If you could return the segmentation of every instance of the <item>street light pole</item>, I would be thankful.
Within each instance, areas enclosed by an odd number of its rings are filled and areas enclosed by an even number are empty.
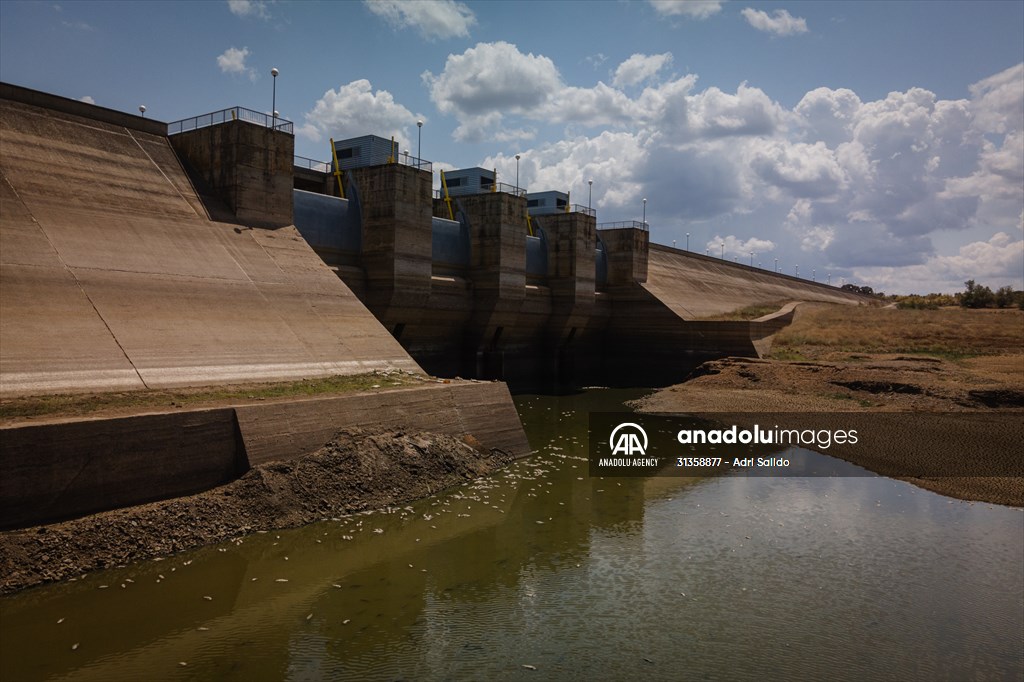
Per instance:
[[[774,270],[777,274],[778,270],[778,258],[775,258],[774,261]]]
[[[799,277],[799,266],[797,265],[795,265],[795,276],[798,277]]]
[[[593,180],[589,180],[588,183],[589,188],[588,199],[588,213],[592,208],[592,190]]]
[[[721,243],[721,259],[725,260],[724,259],[724,239]]]
[[[276,103],[276,79],[279,74],[279,70],[276,67],[271,69],[271,74],[273,78],[273,86],[272,109],[272,114],[274,119],[273,123],[274,130],[276,130],[277,124],[276,120],[277,116]]]
[[[418,132],[418,145],[417,156],[418,162],[422,162],[422,134],[423,120],[417,120]]]
[[[516,164],[516,186],[517,196],[519,193],[519,168],[520,154],[515,154]]]
[[[645,228],[646,228],[647,224],[646,219],[646,207],[647,199],[643,197],[642,203],[643,201],[643,219],[642,221]]]
[[[750,267],[753,267],[753,261],[754,253],[752,252],[750,252]]]
[[[146,106],[144,105],[140,105],[139,108],[140,113],[143,118],[145,116]]]
[[[690,234],[688,231],[686,234],[686,251],[689,252],[689,242]]]

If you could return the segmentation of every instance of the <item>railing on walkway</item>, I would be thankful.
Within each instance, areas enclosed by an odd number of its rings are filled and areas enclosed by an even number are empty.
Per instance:
[[[321,172],[330,173],[332,170],[332,164],[329,162],[321,161],[301,156],[295,155],[294,158],[293,163],[295,167],[303,168]]]
[[[294,155],[294,166],[321,172],[329,173],[333,172],[333,164],[330,162],[313,159],[306,157]],[[406,165],[432,173],[432,162],[402,154],[396,161],[402,165]]]
[[[626,228],[639,229],[645,231],[649,231],[649,223],[633,220],[629,221],[624,221],[599,223],[596,229],[617,229]]]
[[[508,183],[498,182],[494,191],[509,194],[516,196],[525,197],[527,193],[526,189],[521,187],[517,187]]]
[[[496,186],[492,184],[480,187],[475,186],[463,187],[449,187],[449,196],[459,196],[494,193],[504,193],[516,196],[525,197],[527,193],[527,189],[504,183],[499,182]],[[434,190],[434,198],[443,198],[443,190]]]
[[[294,134],[294,125],[291,121],[242,107],[233,107],[177,121],[168,124],[168,136],[196,129],[225,123],[238,120],[244,121],[290,134]]]
[[[395,160],[400,164],[409,166],[418,169],[427,171],[432,173],[432,162],[403,153],[399,155]]]
[[[582,213],[592,217],[596,217],[596,210],[590,207],[584,206],[577,204],[571,204],[569,208],[568,212],[573,213]]]

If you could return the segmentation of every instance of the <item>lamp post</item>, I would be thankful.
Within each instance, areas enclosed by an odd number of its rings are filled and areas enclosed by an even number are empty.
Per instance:
[[[588,195],[588,213],[592,208],[592,190],[593,180],[588,180],[588,186],[589,190]]]
[[[643,205],[643,217],[642,221],[645,228],[646,228],[647,224],[646,219],[646,206],[647,200],[648,199],[644,198],[642,199]]]
[[[752,252],[750,252],[750,267],[753,267],[753,261],[754,253]]]
[[[798,277],[799,277],[799,266],[797,265],[795,265],[795,276]]]
[[[422,161],[422,134],[423,120],[417,120],[418,132],[418,144],[417,157],[418,161]]]
[[[516,163],[516,190],[517,196],[519,193],[519,162],[521,157],[519,153],[515,155]]]
[[[145,116],[146,106],[144,105],[140,105],[139,108],[140,114],[143,118]]]
[[[274,121],[273,121],[275,131],[277,126],[276,121],[277,116],[276,103],[276,79],[279,74],[279,70],[276,67],[271,69],[271,74],[273,78],[273,86],[272,109]]]
[[[816,269],[812,269],[812,282],[815,282],[816,280]]]
[[[774,270],[777,274],[778,270],[778,258],[775,258],[774,261]]]
[[[830,287],[831,281],[831,273],[828,273],[827,278],[827,283]]]
[[[409,150],[405,149],[407,150],[402,151],[405,157],[405,165],[409,165],[408,159],[409,155]]]
[[[709,257],[710,248],[708,247],[706,247],[706,256]]]
[[[673,244],[672,245],[674,250],[676,247],[676,240],[673,240]]]
[[[689,252],[689,242],[690,234],[688,231],[686,234],[686,251]]]
[[[724,259],[724,239],[721,243],[721,259],[725,260]]]

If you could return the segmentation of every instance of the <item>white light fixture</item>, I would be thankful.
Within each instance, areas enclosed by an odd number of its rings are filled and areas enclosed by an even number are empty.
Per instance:
[[[279,71],[276,67],[271,69],[271,74],[273,78],[273,86],[272,109],[274,121],[274,128],[276,131],[277,125],[276,120],[278,116],[278,113],[276,109],[276,79],[279,74]]]

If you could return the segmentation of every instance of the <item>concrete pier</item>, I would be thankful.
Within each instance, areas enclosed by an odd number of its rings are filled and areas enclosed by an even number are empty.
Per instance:
[[[171,144],[199,184],[225,202],[239,223],[255,227],[280,227],[292,225],[292,200],[294,145],[294,135],[241,120],[232,120],[221,124],[207,126],[175,134],[170,137]]]
[[[467,274],[473,285],[472,312],[463,335],[467,352],[463,370],[478,378],[499,378],[504,375],[503,352],[520,321],[520,315],[526,295],[526,207],[524,198],[504,193],[481,193],[458,198],[458,204],[468,218],[471,233],[471,266]]]
[[[432,252],[431,229],[431,175],[425,171],[397,164],[385,164],[366,168],[359,168],[348,171],[359,192],[362,216],[362,249],[360,263],[365,276],[362,300],[390,332],[400,338],[401,327],[409,325],[422,314],[430,297]]]

